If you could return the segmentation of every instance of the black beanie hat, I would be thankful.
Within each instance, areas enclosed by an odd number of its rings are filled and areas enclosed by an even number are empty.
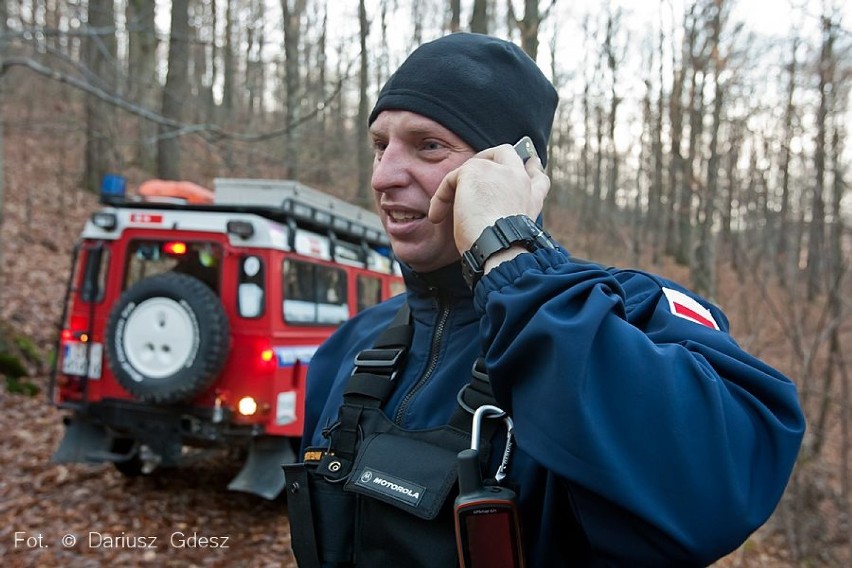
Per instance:
[[[547,146],[558,98],[554,88],[532,59],[515,44],[487,35],[467,33],[455,33],[422,45],[412,52],[383,87],[369,118],[370,125],[383,110],[407,110],[434,120],[450,130],[478,151],[504,143],[513,144],[525,135],[530,136],[544,165],[547,159]]]

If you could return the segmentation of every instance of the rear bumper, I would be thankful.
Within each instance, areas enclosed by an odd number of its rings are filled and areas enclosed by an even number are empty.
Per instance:
[[[178,441],[182,444],[201,447],[240,445],[249,443],[251,439],[264,433],[261,425],[237,425],[232,422],[231,412],[224,408],[218,417],[214,408],[202,408],[177,405],[160,406],[128,400],[107,399],[94,403],[65,403],[59,408],[73,411],[72,421],[81,420],[102,426],[115,438],[133,438],[151,445],[156,445],[164,440]]]
[[[183,446],[210,447],[241,447],[247,450],[247,459],[240,472],[229,485],[229,489],[256,494],[267,499],[273,499],[282,491],[285,481],[281,465],[294,462],[293,440],[285,437],[264,435],[260,426],[241,426],[230,423],[227,414],[218,421],[213,409],[186,408],[175,406],[160,407],[123,400],[107,400],[92,404],[66,404],[59,407],[73,412],[66,420],[66,433],[52,460],[56,463],[78,462],[93,463],[108,461],[121,462],[130,459],[142,444],[158,455],[158,463],[164,466],[176,466],[180,464]],[[122,454],[114,452],[115,440],[133,440],[132,454]]]

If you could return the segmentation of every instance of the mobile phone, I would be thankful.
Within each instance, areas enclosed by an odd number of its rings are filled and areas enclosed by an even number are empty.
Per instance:
[[[539,157],[530,136],[525,136],[512,146],[525,164],[528,159],[534,157]]]

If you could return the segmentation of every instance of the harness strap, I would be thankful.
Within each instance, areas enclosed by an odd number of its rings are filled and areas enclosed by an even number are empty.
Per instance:
[[[340,414],[339,430],[335,433],[336,438],[335,445],[335,452],[338,456],[351,462],[355,455],[355,451],[359,438],[359,423],[364,409],[363,405],[345,405],[341,407]]]
[[[404,364],[405,358],[413,340],[413,322],[409,304],[405,301],[388,327],[377,337],[372,348],[366,349],[357,354],[353,371],[344,389],[344,403],[340,410],[339,421],[335,434],[335,454],[348,460],[353,459],[359,438],[359,422],[364,408],[381,408],[390,397],[396,386],[396,379]],[[471,419],[476,408],[485,405],[496,405],[485,366],[484,358],[479,357],[472,367],[470,382],[459,392],[458,399],[459,404],[447,425],[464,432],[471,432]],[[482,430],[487,440],[496,430],[498,421],[487,421]]]
[[[373,347],[362,351],[357,354],[352,374],[344,390],[344,403],[358,404],[368,407],[381,407],[389,397],[395,386],[395,382],[413,338],[413,326],[410,307],[405,301],[389,326],[376,339]]]
[[[307,568],[321,568],[318,545],[314,528],[315,524],[310,494],[310,485],[308,473],[304,465],[304,463],[283,465],[289,495],[287,504],[289,519],[298,518],[301,522],[291,523],[292,540],[291,544],[300,566]]]

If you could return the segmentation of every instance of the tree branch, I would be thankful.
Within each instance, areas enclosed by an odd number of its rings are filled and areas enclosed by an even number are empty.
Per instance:
[[[44,65],[30,58],[24,57],[6,57],[0,69],[0,77],[4,76],[12,67],[22,67],[55,81],[71,86],[118,108],[162,126],[171,127],[173,131],[163,135],[168,137],[181,136],[188,134],[196,134],[211,140],[231,139],[246,142],[258,142],[284,136],[315,117],[323,110],[340,94],[344,80],[348,77],[348,73],[339,79],[334,89],[325,100],[312,111],[279,129],[262,133],[230,132],[218,125],[207,123],[198,124],[186,123],[166,117],[159,113],[131,102],[120,96],[93,85],[86,81]],[[347,69],[351,68],[351,63]]]

